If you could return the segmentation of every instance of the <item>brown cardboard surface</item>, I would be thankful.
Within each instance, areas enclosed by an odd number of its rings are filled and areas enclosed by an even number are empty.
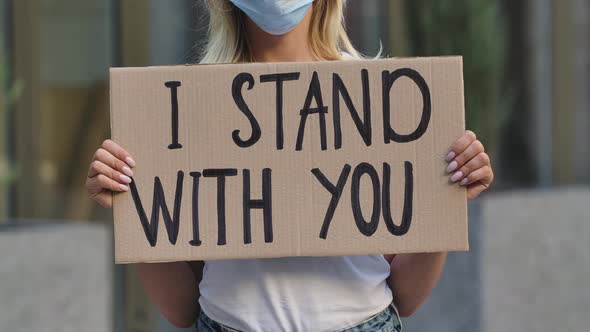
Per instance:
[[[268,63],[132,68],[112,68],[111,73],[111,116],[112,138],[130,152],[137,163],[133,185],[145,211],[146,234],[132,192],[114,195],[115,253],[117,263],[152,262],[211,259],[349,255],[468,250],[466,189],[449,183],[445,158],[451,144],[465,130],[462,57],[435,58],[389,59],[302,63]],[[277,146],[277,84],[265,75],[298,73],[299,78],[282,82],[283,149]],[[151,218],[156,176],[161,184],[167,208],[172,219],[167,228],[162,209],[156,210],[159,222],[151,244],[148,240],[149,228],[157,223]],[[350,167],[325,238],[319,236],[333,195],[326,189],[336,185],[345,165]],[[335,74],[340,78],[358,115],[359,128],[363,128],[364,106],[370,111],[371,134],[360,135],[343,92],[334,95]],[[238,145],[234,139],[247,141],[253,133],[250,121],[237,104],[246,105],[261,129],[259,139],[248,147]],[[385,144],[384,111],[389,109],[391,129],[401,138]],[[263,169],[268,169],[270,194],[262,201]],[[247,174],[249,169],[251,210],[244,209]],[[177,146],[173,145],[174,105],[178,109]],[[264,229],[264,213],[271,206],[272,231]],[[318,107],[324,112],[326,138],[322,149],[322,122]],[[341,146],[336,149],[335,124],[340,122]],[[244,216],[250,214],[251,238],[246,237]],[[387,171],[390,175],[389,197],[382,195]],[[299,127],[305,127],[300,150],[296,150]],[[387,227],[383,211],[389,211],[395,227]],[[220,202],[224,203],[225,227],[220,227]],[[399,228],[405,206],[409,228]],[[340,121],[334,121],[335,99],[340,105]],[[222,179],[214,169],[222,169],[232,174]],[[423,109],[431,104],[429,118]],[[416,82],[424,81],[423,93]],[[198,242],[195,232],[198,214]],[[401,74],[395,81],[390,73]],[[417,133],[424,118],[422,134]],[[250,77],[252,82],[235,80]],[[300,124],[307,113],[305,125]]]

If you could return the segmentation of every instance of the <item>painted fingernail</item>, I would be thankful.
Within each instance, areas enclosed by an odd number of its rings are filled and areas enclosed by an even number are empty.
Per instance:
[[[467,184],[468,180],[468,178],[463,178],[465,179],[461,180],[460,185],[463,186]]]
[[[450,151],[446,157],[446,161],[449,162],[453,159],[454,159],[456,155],[452,150],[451,153]]]
[[[447,170],[448,174],[449,173],[455,170],[458,166],[458,165],[457,161],[453,161],[448,165]]]
[[[126,162],[130,167],[134,167],[136,166],[136,162],[130,157],[126,157],[125,162],[126,160]]]
[[[122,191],[128,191],[128,187],[126,185],[120,184],[119,187]]]
[[[456,172],[452,175],[451,180],[452,182],[456,182],[458,180],[463,177],[463,173],[461,171],[457,171],[459,172]]]
[[[122,172],[129,177],[131,177],[135,174],[133,172],[129,167],[125,166],[122,168]]]
[[[121,181],[127,184],[131,183],[131,178],[125,175],[121,174],[119,177]]]

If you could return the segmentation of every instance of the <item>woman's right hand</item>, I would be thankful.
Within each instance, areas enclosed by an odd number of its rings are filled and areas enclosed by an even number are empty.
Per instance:
[[[102,206],[106,208],[112,207],[112,192],[123,192],[129,190],[128,184],[131,183],[133,174],[132,168],[136,166],[135,162],[127,151],[109,138],[103,142],[101,147],[97,150],[90,165],[88,175],[86,182],[86,188],[91,197]]]

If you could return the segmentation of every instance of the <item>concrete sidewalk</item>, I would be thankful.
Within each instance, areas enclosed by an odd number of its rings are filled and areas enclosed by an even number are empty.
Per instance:
[[[590,326],[590,187],[557,190],[505,192],[485,195],[470,206],[470,253],[450,253],[443,276],[433,294],[416,314],[404,320],[405,331],[468,332],[516,331],[521,332],[588,331]],[[66,223],[62,224],[0,226],[0,331],[22,332],[29,331],[114,331],[113,317],[125,317],[115,314],[113,274],[112,231],[107,225]],[[181,331],[173,328],[160,316],[156,314],[153,331]]]
[[[451,253],[442,279],[431,297],[420,311],[405,321],[406,331],[480,331],[485,332],[508,331],[530,332],[577,331],[590,331],[590,188],[572,188],[549,191],[523,191],[485,195],[470,207],[470,237],[471,251],[467,253]]]
[[[113,276],[112,231],[105,225],[67,223],[69,224],[49,224],[6,226],[0,227],[0,331],[21,332],[39,331],[72,332],[84,331],[93,332],[113,331]]]

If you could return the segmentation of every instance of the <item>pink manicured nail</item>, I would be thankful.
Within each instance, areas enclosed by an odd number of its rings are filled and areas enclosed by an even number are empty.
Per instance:
[[[126,185],[120,184],[119,187],[122,191],[128,191],[128,187]]]
[[[133,172],[129,167],[125,166],[122,168],[122,172],[129,177],[132,177],[133,176]]]
[[[128,184],[132,182],[131,178],[125,175],[121,174],[119,177],[119,179],[123,182]]]
[[[448,174],[449,173],[455,170],[458,166],[458,165],[457,161],[453,161],[448,165],[447,170]]]
[[[453,159],[454,159],[456,155],[452,150],[451,153],[450,151],[446,157],[446,161],[449,162]]]
[[[456,181],[463,177],[463,173],[461,171],[457,171],[459,172],[454,173],[451,178],[452,183],[453,182],[457,182]]]
[[[460,185],[463,186],[467,184],[468,180],[468,178],[463,178],[465,179],[461,180]]]
[[[136,162],[130,157],[127,157],[125,160],[127,164],[131,167],[135,167],[136,166]]]

